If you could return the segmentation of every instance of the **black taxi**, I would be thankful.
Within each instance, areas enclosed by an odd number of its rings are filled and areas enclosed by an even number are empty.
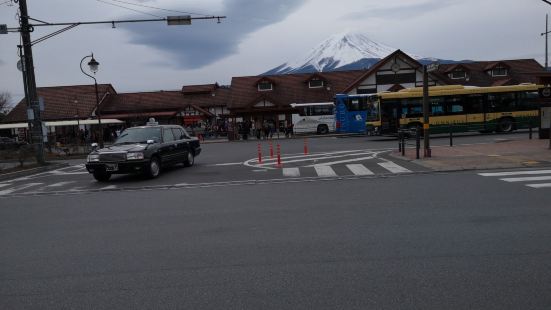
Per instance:
[[[198,138],[190,136],[183,127],[176,125],[158,125],[155,121],[146,126],[134,127],[124,130],[112,145],[98,150],[97,144],[93,144],[93,151],[87,156],[86,169],[93,175],[96,180],[101,182],[109,180],[112,174],[142,173],[151,178],[157,177],[160,173],[162,167],[181,163],[187,167],[192,166],[196,157],[202,152]]]

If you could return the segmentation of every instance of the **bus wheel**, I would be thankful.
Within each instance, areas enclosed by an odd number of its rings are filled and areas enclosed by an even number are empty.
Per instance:
[[[328,126],[326,125],[319,125],[317,128],[317,133],[320,134],[324,135],[328,133],[329,131]]]
[[[511,132],[513,129],[513,120],[510,118],[502,118],[498,123],[496,130],[498,132]]]

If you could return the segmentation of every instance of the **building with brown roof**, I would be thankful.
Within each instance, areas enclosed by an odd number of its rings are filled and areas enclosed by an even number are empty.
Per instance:
[[[447,84],[455,84],[484,87],[491,86],[499,86],[516,85],[522,83],[538,83],[537,75],[546,71],[543,66],[533,59],[520,59],[518,60],[484,61],[480,61],[450,64],[443,64],[439,66],[438,71],[440,74],[445,75],[448,80]]]

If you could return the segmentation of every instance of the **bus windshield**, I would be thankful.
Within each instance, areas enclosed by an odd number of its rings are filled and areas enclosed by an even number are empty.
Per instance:
[[[379,120],[379,116],[380,104],[377,96],[371,96],[369,97],[368,98],[367,106],[366,108],[367,112],[366,121],[375,121]]]

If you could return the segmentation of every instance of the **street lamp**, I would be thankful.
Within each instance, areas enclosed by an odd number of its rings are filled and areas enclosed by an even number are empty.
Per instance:
[[[95,75],[98,70],[99,64],[94,58],[93,53],[87,56],[83,57],[80,63],[80,68],[83,74],[93,79],[95,87],[96,105],[96,114],[98,119],[99,133],[99,140],[98,138],[100,148],[103,148],[103,130],[101,120],[101,114],[99,104],[99,100],[98,87],[97,82],[95,77],[87,73],[83,69],[82,64],[86,58],[92,58],[88,63],[89,68],[91,72]]]

